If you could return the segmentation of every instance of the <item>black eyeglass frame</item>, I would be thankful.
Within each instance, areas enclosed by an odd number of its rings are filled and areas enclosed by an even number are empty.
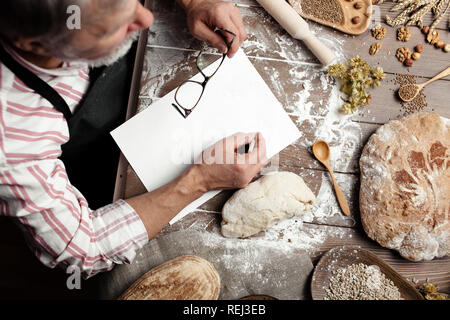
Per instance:
[[[185,119],[189,116],[199,103],[204,93],[206,86],[211,78],[216,74],[222,65],[226,57],[229,50],[233,44],[236,38],[236,34],[228,30],[221,28],[217,28],[213,31],[222,31],[233,35],[233,38],[230,43],[227,44],[227,52],[224,53],[221,61],[219,65],[213,74],[209,76],[205,75],[202,69],[199,65],[199,60],[204,51],[201,51],[198,55],[196,61],[197,68],[204,78],[203,82],[191,80],[184,81],[177,89],[175,93],[175,103],[172,103],[172,105]],[[191,83],[189,82],[197,84],[202,86],[202,91],[197,101],[193,107],[189,109],[182,106],[177,99],[177,95],[181,87],[187,83]]]

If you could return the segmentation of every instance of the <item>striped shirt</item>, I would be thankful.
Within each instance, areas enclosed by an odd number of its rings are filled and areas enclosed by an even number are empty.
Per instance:
[[[58,159],[62,152],[60,147],[69,140],[69,132],[66,120],[50,103],[28,87],[1,63],[0,68],[0,215],[13,218],[23,230],[28,243],[39,260],[51,269],[57,266],[66,267],[73,266],[78,267],[86,279],[100,272],[111,270],[115,264],[131,263],[136,255],[136,251],[148,242],[148,236],[144,225],[136,212],[125,201],[121,200],[95,211],[91,210],[82,194],[70,183],[63,162]],[[44,80],[62,96],[73,112],[87,90],[89,83],[88,69],[85,64],[66,63],[59,69],[42,69],[28,62],[3,43],[4,48],[14,59]]]

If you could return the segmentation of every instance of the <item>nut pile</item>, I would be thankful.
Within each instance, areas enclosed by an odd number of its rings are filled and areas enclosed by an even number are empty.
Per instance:
[[[406,66],[409,67],[413,66],[415,60],[420,59],[422,50],[422,46],[418,44],[415,48],[415,52],[411,52],[410,48],[404,47],[398,48],[396,52],[396,56],[398,60]],[[400,27],[397,31],[397,40],[404,42],[409,42],[411,35],[411,30],[406,27]]]
[[[435,46],[435,48],[439,49],[443,49],[446,53],[450,52],[450,44],[445,44],[443,40],[440,39],[440,35],[439,31],[435,30],[431,30],[429,26],[424,26],[422,29],[422,33],[426,35],[426,41],[430,44]]]
[[[381,40],[385,37],[386,33],[386,28],[381,26],[381,24],[379,24],[372,28],[371,31],[372,35],[375,39],[380,40]],[[375,43],[374,43],[370,46],[369,53],[370,55],[374,55],[382,48],[382,44],[377,42]]]
[[[423,45],[419,44],[415,46],[413,53],[408,47],[402,47],[397,49],[396,56],[398,60],[406,66],[409,67],[413,66],[415,60],[421,59],[421,54],[423,50]],[[450,52],[450,44],[446,44],[440,39],[440,35],[439,31],[435,30],[431,30],[429,26],[424,26],[422,29],[422,33],[426,35],[426,40],[429,44],[433,45],[438,49],[443,49],[444,52]],[[406,42],[410,39],[411,31],[406,27],[402,27],[397,30],[397,39],[401,41]]]
[[[330,280],[326,293],[325,300],[403,300],[399,291],[399,290],[391,280],[386,278],[384,274],[380,271],[379,267],[373,265],[369,266],[362,263],[358,263],[336,270]]]

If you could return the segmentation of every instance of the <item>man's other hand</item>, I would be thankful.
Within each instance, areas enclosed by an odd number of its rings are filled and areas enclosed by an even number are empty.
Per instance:
[[[180,4],[186,9],[188,26],[194,37],[207,42],[216,48],[222,53],[227,52],[227,44],[232,41],[233,35],[223,32],[221,36],[213,30],[217,27],[228,30],[236,34],[236,38],[228,52],[228,57],[231,58],[238,50],[243,41],[247,38],[247,33],[244,26],[240,12],[232,2],[228,2],[215,0],[179,0]]]

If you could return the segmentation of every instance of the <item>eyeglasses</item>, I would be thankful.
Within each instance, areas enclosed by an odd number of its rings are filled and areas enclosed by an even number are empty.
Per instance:
[[[175,103],[172,103],[172,106],[186,119],[192,112],[199,103],[202,97],[209,80],[217,73],[224,61],[227,55],[228,51],[231,47],[236,37],[234,33],[225,29],[220,28],[216,28],[214,32],[221,31],[233,35],[233,39],[227,45],[227,52],[223,54],[220,64],[213,70],[205,71],[202,61],[203,51],[201,51],[197,57],[196,62],[197,68],[204,79],[204,82],[189,80],[183,82],[177,89],[175,95]]]

